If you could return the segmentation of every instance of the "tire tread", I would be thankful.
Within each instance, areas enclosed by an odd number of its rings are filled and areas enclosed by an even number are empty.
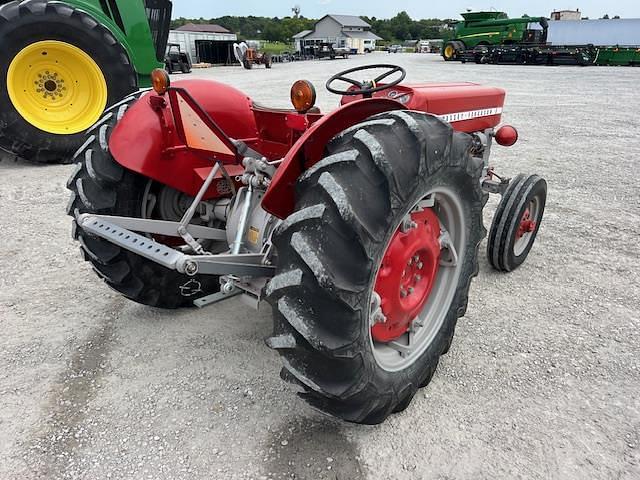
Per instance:
[[[283,358],[284,366],[281,377],[303,388],[301,396],[313,407],[351,422],[370,424],[379,423],[392,413],[404,410],[419,389],[429,383],[436,370],[439,356],[449,349],[455,328],[455,320],[465,312],[471,280],[479,271],[477,252],[482,239],[486,235],[481,216],[486,197],[480,187],[481,163],[469,157],[469,136],[453,132],[450,126],[431,116],[414,112],[391,112],[378,115],[344,132],[329,143],[326,157],[305,173],[299,182],[296,212],[284,221],[274,234],[273,241],[279,256],[279,273],[266,288],[267,298],[274,310],[274,338],[295,338],[283,348],[275,348]],[[365,367],[363,346],[370,338],[359,330],[351,331],[345,341],[340,341],[347,331],[344,326],[369,313],[365,294],[369,280],[344,273],[373,268],[367,253],[384,238],[378,226],[389,223],[403,205],[409,193],[407,185],[421,175],[428,176],[449,168],[460,170],[471,179],[474,221],[480,226],[473,232],[468,281],[463,282],[454,300],[452,319],[440,332],[434,343],[439,346],[428,362],[428,366],[415,377],[405,379],[400,386],[377,382],[376,373]],[[293,306],[299,308],[293,318],[288,310]],[[299,272],[294,281],[282,281],[293,278],[291,272]],[[362,191],[376,192],[365,196]]]

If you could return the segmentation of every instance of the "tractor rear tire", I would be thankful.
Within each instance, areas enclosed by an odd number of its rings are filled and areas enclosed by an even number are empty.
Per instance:
[[[242,59],[242,65],[245,69],[250,70],[253,68],[253,61],[249,58],[248,54],[248,50],[244,55]]]
[[[529,175],[519,174],[512,180],[504,194],[496,211],[488,239],[487,256],[494,269],[503,272],[510,272],[522,265],[528,256],[535,242],[543,217],[546,204],[547,190],[546,181],[537,175]]]
[[[426,386],[434,375],[441,355],[449,351],[457,320],[466,310],[471,279],[478,274],[477,248],[486,233],[482,221],[482,211],[487,198],[480,188],[482,162],[470,156],[470,136],[452,131],[451,126],[430,115],[414,112],[398,111],[377,115],[345,131],[329,143],[327,156],[298,179],[295,211],[275,231],[273,241],[278,258],[276,275],[267,286],[266,294],[274,313],[274,332],[266,344],[280,353],[284,364],[280,377],[303,389],[300,396],[315,408],[350,422],[366,424],[382,423],[390,414],[406,409],[419,388]],[[383,344],[374,344],[370,312],[378,270],[389,244],[412,206],[434,191],[456,198],[460,220],[465,225],[457,228],[462,248],[455,267],[456,274],[445,283],[432,303],[439,304],[438,322],[420,350],[409,356],[409,364],[397,369],[389,368],[377,349],[382,348],[396,360],[403,356]],[[446,210],[444,203],[434,208]]]
[[[0,7],[0,98],[0,147],[28,160],[43,163],[70,163],[72,157],[85,138],[84,131],[100,118],[105,107],[111,105],[137,89],[137,77],[126,52],[111,32],[85,12],[60,2],[51,2],[43,0],[10,1]],[[64,109],[71,111],[75,100],[74,123],[60,124],[59,115],[44,114],[54,100],[58,103],[65,101]],[[36,65],[30,70],[32,60],[45,57],[51,51],[59,52],[48,56],[54,69],[38,71]],[[94,72],[94,83],[81,76],[88,71]],[[90,95],[84,106],[74,99],[82,98]],[[85,58],[89,68],[78,62],[78,58]],[[68,76],[66,85],[58,80]],[[38,85],[38,78],[45,81],[43,85]],[[74,92],[80,92],[83,96],[74,96]],[[47,78],[55,75],[54,79],[47,82]],[[60,50],[51,50],[55,44]],[[28,77],[31,81],[21,81]],[[71,86],[79,85],[75,90]]]
[[[189,277],[144,258],[84,231],[75,220],[79,214],[88,213],[141,218],[144,193],[150,179],[124,168],[116,162],[109,151],[108,142],[112,131],[130,106],[136,102],[141,94],[136,94],[115,105],[89,133],[89,137],[74,158],[75,168],[66,186],[71,192],[67,213],[73,217],[73,238],[79,242],[82,255],[92,266],[94,270],[110,287],[126,297],[138,303],[154,307],[170,309],[193,306],[194,300],[217,292],[220,288],[218,276],[201,276]]]

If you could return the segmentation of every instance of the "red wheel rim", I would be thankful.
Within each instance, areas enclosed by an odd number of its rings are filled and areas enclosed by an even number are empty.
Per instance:
[[[441,248],[440,241],[441,230],[438,218],[432,208],[426,208],[410,215],[396,231],[385,252],[376,279],[374,290],[380,298],[381,311],[384,316],[384,322],[378,323],[371,328],[372,338],[378,342],[387,343],[397,339],[406,333],[424,308],[433,289],[440,265]]]

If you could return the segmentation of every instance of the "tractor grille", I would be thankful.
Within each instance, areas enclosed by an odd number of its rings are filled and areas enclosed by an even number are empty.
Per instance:
[[[158,61],[163,62],[165,57],[165,52],[169,34],[172,8],[172,2],[168,0],[145,0],[145,6],[154,43],[156,50],[156,54]]]

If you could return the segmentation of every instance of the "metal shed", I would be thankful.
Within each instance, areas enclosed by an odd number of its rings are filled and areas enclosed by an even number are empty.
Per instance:
[[[208,43],[213,44],[219,41],[223,49],[229,44],[238,40],[236,34],[228,33],[213,33],[171,30],[169,36],[169,43],[176,43],[180,45],[182,50],[189,53],[194,63],[205,62],[209,59],[201,58],[197,46],[199,44]]]

